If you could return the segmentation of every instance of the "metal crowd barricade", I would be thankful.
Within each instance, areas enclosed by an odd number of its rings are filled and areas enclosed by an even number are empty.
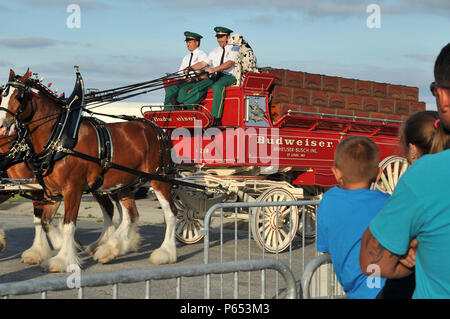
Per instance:
[[[318,256],[310,261],[307,265],[303,273],[301,281],[301,285],[304,299],[339,299],[346,298],[345,292],[339,283],[335,274],[330,255],[326,254]]]
[[[238,240],[237,221],[238,209],[276,206],[277,213],[278,215],[278,207],[286,206],[290,209],[295,206],[301,206],[303,212],[307,205],[318,205],[321,200],[303,200],[299,201],[267,202],[250,202],[228,203],[219,203],[212,206],[205,215],[204,222],[204,264],[210,263],[211,220],[213,215],[219,211],[220,224],[220,237],[219,241],[220,251],[220,263],[224,262],[224,236],[223,221],[224,209],[235,209],[234,213],[235,217],[234,222],[235,226],[234,239],[234,253],[233,260],[238,261]],[[293,260],[293,251],[292,240],[289,246],[288,250],[286,263],[293,272],[297,278],[301,278],[305,265],[305,248],[306,244],[305,233],[303,230],[301,241],[302,249],[300,260]],[[248,248],[247,259],[251,261],[253,252],[251,243],[252,239],[251,228],[252,218],[249,217],[247,238],[248,240]],[[204,289],[206,298],[210,298],[209,293],[211,289],[211,275],[205,275]],[[266,282],[266,277],[264,271],[262,271],[261,278],[261,286],[265,288]],[[305,217],[306,213],[301,213],[301,225],[305,226]],[[239,286],[239,278],[236,272],[234,278],[236,288]],[[266,253],[263,248],[260,258],[265,259],[266,255],[273,256],[272,254]],[[275,291],[278,292],[278,276],[276,276]],[[260,298],[265,298],[265,289],[262,289]],[[276,251],[275,258],[279,261],[280,254]],[[239,293],[235,287],[234,296],[235,298]],[[223,286],[223,278],[221,278],[220,285]],[[314,244],[314,254],[316,250],[316,246]],[[249,288],[249,298],[250,296],[250,286]],[[284,257],[287,254],[283,253]]]
[[[191,277],[202,276],[206,274],[224,274],[238,272],[242,272],[263,271],[269,269],[274,270],[284,278],[286,286],[286,298],[291,299],[298,298],[295,278],[288,266],[280,261],[272,259],[259,260],[248,260],[233,262],[218,263],[164,267],[145,270],[136,270],[84,275],[80,275],[80,285],[76,288],[70,288],[67,281],[69,277],[63,277],[40,280],[32,280],[0,284],[0,295],[5,299],[13,295],[26,295],[30,294],[41,293],[41,297],[45,299],[48,291],[56,291],[78,289],[78,299],[84,298],[84,289],[87,287],[97,287],[111,285],[113,294],[112,295],[113,299],[119,298],[119,284],[126,283],[137,283],[141,282],[145,283],[145,299],[150,299],[151,291],[150,289],[152,280],[177,279],[176,295],[177,299],[181,298],[181,277]]]

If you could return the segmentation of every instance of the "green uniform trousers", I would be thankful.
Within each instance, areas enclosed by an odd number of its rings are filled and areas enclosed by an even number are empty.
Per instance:
[[[178,102],[182,103],[180,97],[180,92],[186,92],[191,89],[193,88],[196,83],[194,82],[182,82],[184,83],[174,84],[167,87],[166,86],[166,90],[164,104],[164,111],[173,110],[177,108],[173,106],[177,102]],[[181,93],[182,96],[185,93]]]
[[[223,74],[218,80],[214,81],[208,78],[198,82],[191,88],[182,87],[179,92],[178,97],[178,101],[186,105],[191,104],[197,104],[203,100],[206,97],[208,89],[212,88],[213,92],[213,104],[211,113],[214,118],[221,118],[223,111],[223,103],[225,96],[225,87],[229,86],[236,83],[236,79],[233,75]]]

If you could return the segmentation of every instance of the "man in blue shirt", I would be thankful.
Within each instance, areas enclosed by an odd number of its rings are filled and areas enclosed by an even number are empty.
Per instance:
[[[400,261],[404,255],[411,251],[415,251],[415,267],[416,287],[413,298],[450,298],[450,203],[448,185],[450,178],[450,149],[436,154],[423,156],[414,162],[402,176],[397,185],[391,197],[382,210],[372,221],[363,236],[361,244],[360,263],[363,273],[370,275],[373,264],[379,268],[382,277],[391,278],[402,278],[412,273],[412,269],[404,266]],[[441,119],[436,128],[450,131],[450,42],[441,51],[436,61],[434,70],[435,80],[431,86],[432,91],[436,98],[438,110]],[[417,246],[410,247],[415,238],[418,242]]]

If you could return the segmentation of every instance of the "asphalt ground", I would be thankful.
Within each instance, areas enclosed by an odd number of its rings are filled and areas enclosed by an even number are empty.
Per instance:
[[[22,252],[30,247],[34,236],[34,232],[31,201],[27,200],[0,203],[0,224],[5,231],[8,242],[7,250],[0,254],[0,283],[59,277],[68,277],[70,273],[47,273],[38,265],[27,265],[20,262]],[[224,227],[223,242],[221,246],[217,217],[213,219],[210,244],[210,262],[214,262],[266,258],[277,258],[290,266],[299,284],[303,268],[314,253],[315,244],[306,242],[304,247],[298,235],[294,238],[291,250],[277,254],[263,253],[253,239],[249,238],[249,233],[245,226],[245,221],[241,221],[235,234],[233,217]],[[141,241],[137,251],[128,253],[106,264],[99,264],[93,260],[91,256],[84,252],[79,253],[82,274],[90,274],[139,269],[150,269],[163,266],[152,265],[148,260],[150,253],[163,242],[165,228],[163,214],[158,203],[151,194],[148,198],[137,200],[137,205],[140,216],[139,223],[139,230]],[[211,283],[211,298],[232,298],[237,283],[240,298],[259,298],[261,294],[261,272],[246,273],[220,275],[213,275]],[[81,204],[75,237],[84,247],[96,240],[101,233],[103,221],[99,205],[89,196],[84,196]],[[204,264],[204,245],[203,240],[189,246],[177,241],[177,251],[178,259],[176,265],[185,265]],[[181,298],[198,299],[204,298],[204,277],[181,278]],[[176,297],[176,279],[151,281],[151,298],[171,299]],[[272,270],[267,270],[266,275],[266,298],[283,297],[284,280]],[[145,297],[145,283],[119,284],[119,297],[127,299],[140,299]],[[111,286],[86,288],[84,294],[84,298],[112,298],[113,291]],[[68,299],[77,298],[77,290],[48,292],[47,298]],[[63,216],[63,204],[56,214],[55,223]],[[12,296],[12,298],[40,298],[39,294],[21,296]],[[115,215],[114,222],[119,221]]]

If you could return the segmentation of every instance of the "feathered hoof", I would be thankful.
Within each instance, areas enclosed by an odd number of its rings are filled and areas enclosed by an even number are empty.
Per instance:
[[[25,264],[32,265],[40,264],[42,261],[42,260],[31,257],[22,257],[21,262],[21,263]]]
[[[22,253],[22,257],[21,262],[25,264],[32,265],[39,264],[50,257],[50,251],[46,252],[43,252],[38,250],[34,248],[30,248]]]
[[[134,232],[132,232],[129,238],[128,247],[127,251],[137,251],[141,240],[141,238],[140,234],[136,231]]]
[[[7,245],[7,241],[5,237],[1,238],[0,239],[0,252],[2,252],[6,250]]]
[[[150,255],[149,260],[152,264],[158,265],[176,263],[177,258],[175,253],[171,253],[169,250],[160,247],[156,250]]]
[[[44,261],[41,265],[44,271],[49,272],[65,272],[69,271],[67,269],[69,264],[79,264],[76,262],[68,263],[68,262],[61,258],[57,256],[54,257]]]
[[[0,252],[1,252],[5,251],[7,246],[7,242],[5,234],[3,229],[1,227],[0,230]]]
[[[120,255],[120,241],[116,239],[109,241],[105,244],[98,246],[93,256],[94,260],[96,260],[100,263],[105,263],[109,262],[114,259]]]

